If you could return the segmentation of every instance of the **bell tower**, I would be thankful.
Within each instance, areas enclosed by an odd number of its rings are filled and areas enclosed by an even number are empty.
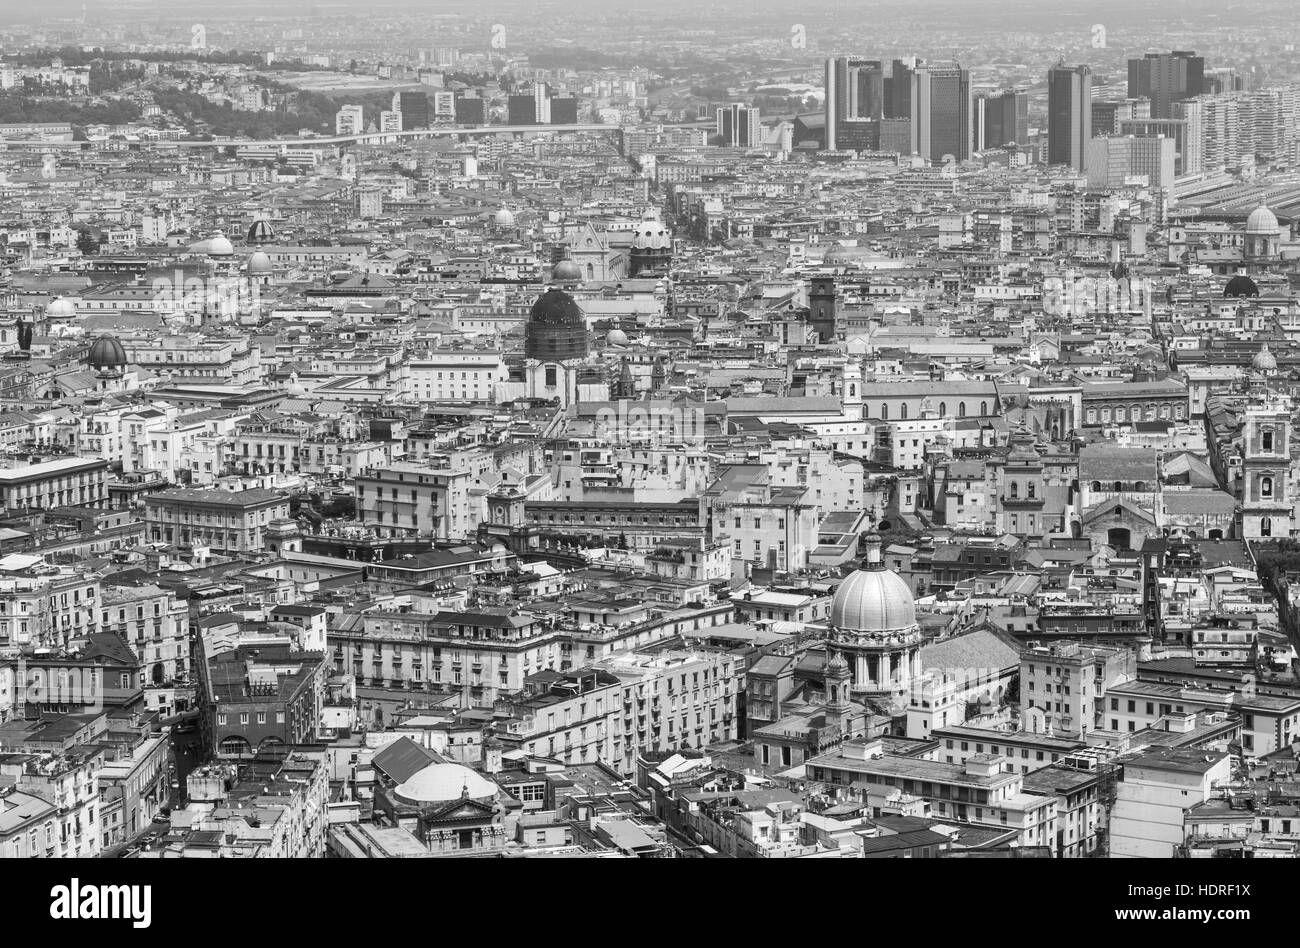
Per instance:
[[[1243,432],[1242,459],[1243,474],[1241,521],[1242,538],[1246,540],[1267,540],[1291,535],[1292,506],[1289,499],[1290,444],[1291,424],[1289,412],[1271,407],[1247,410]]]
[[[808,296],[810,313],[809,320],[817,332],[821,343],[834,341],[836,334],[836,290],[834,278],[830,276],[816,276],[811,279],[811,285]]]

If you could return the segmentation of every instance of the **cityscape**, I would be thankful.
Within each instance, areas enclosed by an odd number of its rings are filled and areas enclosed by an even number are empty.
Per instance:
[[[172,859],[754,858],[1243,860],[1300,856],[1300,19],[1287,3],[1014,3],[1000,9],[959,1],[621,7],[511,3],[53,1],[0,9],[0,857],[113,860],[120,871]],[[107,896],[62,875],[51,918],[109,918]],[[1127,897],[1192,895],[1133,877]],[[1202,900],[1206,921],[1248,911]]]

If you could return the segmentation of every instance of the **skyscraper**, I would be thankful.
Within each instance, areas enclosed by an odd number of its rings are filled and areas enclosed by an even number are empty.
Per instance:
[[[398,92],[393,95],[392,110],[401,113],[401,125],[404,130],[423,129],[429,128],[431,124],[430,117],[429,100],[427,94],[423,92]]]
[[[1174,51],[1168,54],[1148,53],[1141,59],[1129,59],[1128,64],[1128,98],[1147,98],[1151,100],[1150,118],[1172,118],[1172,103],[1203,94],[1206,90],[1204,86],[1205,63],[1203,58],[1190,51]]]
[[[885,118],[910,119],[911,111],[912,76],[914,65],[901,60],[896,59],[892,61],[891,74],[883,80],[883,90],[884,94],[883,113]]]
[[[884,103],[884,76],[880,61],[848,57],[832,57],[827,59],[825,69],[825,87],[826,145],[828,149],[873,147],[879,138],[878,125],[883,113]],[[874,123],[871,128],[865,128],[861,123]],[[856,124],[854,128],[847,127],[850,123]]]
[[[954,64],[941,66],[921,66],[914,71],[911,100],[911,151],[932,162],[941,162],[948,156],[959,162],[970,158],[972,142],[971,118],[973,101],[968,70]]]
[[[1023,145],[1028,142],[1028,94],[1022,91],[1009,90],[998,94],[984,94],[976,97],[974,102],[973,129],[973,150],[978,151],[1006,146],[1013,143]]]
[[[1091,138],[1091,69],[1085,65],[1070,68],[1062,62],[1048,72],[1048,165],[1069,165],[1077,171],[1085,170],[1087,143]]]
[[[716,133],[722,137],[722,145],[732,147],[755,147],[759,140],[760,109],[750,108],[737,103],[716,109]]]
[[[534,119],[537,124],[551,124],[551,108],[549,88],[545,82],[535,81],[532,87],[532,94],[534,102]]]

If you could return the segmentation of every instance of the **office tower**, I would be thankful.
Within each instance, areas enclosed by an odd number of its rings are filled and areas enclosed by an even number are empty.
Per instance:
[[[545,82],[538,81],[533,83],[532,91],[534,120],[536,124],[551,124],[551,109],[549,89]]]
[[[910,118],[883,118],[880,124],[880,130],[878,150],[882,152],[891,152],[901,154],[909,154],[911,150],[911,123]]]
[[[1161,136],[1172,139],[1175,144],[1175,175],[1198,174],[1204,169],[1201,126],[1202,108],[1201,100],[1189,100],[1175,104],[1175,112],[1180,117],[1169,119],[1125,119],[1120,121],[1118,134],[1142,137],[1156,137]]]
[[[973,147],[975,151],[1003,147],[1013,144],[1026,145],[1028,140],[1028,94],[1022,91],[1009,90],[998,94],[982,94],[974,99],[973,134]]]
[[[883,113],[884,93],[883,71],[879,61],[847,57],[827,58],[825,69],[825,85],[826,147],[832,150],[844,148],[863,150],[863,142],[878,141],[879,135],[878,128],[866,129],[860,127],[866,123],[878,123]]]
[[[362,105],[344,105],[336,114],[335,134],[341,136],[349,136],[361,134],[364,130],[364,111]]]
[[[487,125],[485,100],[477,97],[459,97],[455,99],[454,110],[456,124],[469,125]]]
[[[1198,97],[1197,101],[1201,108],[1202,154],[1203,168],[1209,170],[1223,168],[1237,158],[1239,145],[1240,95],[1233,93]]]
[[[740,104],[732,104],[716,109],[716,132],[722,139],[722,145],[732,147],[756,147],[760,140],[759,121],[760,109],[746,107]]]
[[[578,120],[578,101],[576,97],[553,97],[550,101],[551,123],[568,125],[577,124]]]
[[[1168,54],[1148,53],[1141,59],[1129,59],[1128,64],[1128,98],[1150,98],[1152,118],[1171,118],[1173,102],[1204,94],[1204,59],[1189,51],[1174,51]]]
[[[1093,137],[1118,133],[1120,122],[1129,119],[1149,117],[1149,101],[1126,99],[1109,101],[1093,100],[1090,111]]]
[[[931,162],[943,162],[948,155],[959,162],[970,158],[972,141],[971,115],[973,102],[968,71],[956,64],[918,67],[913,73],[913,85],[911,101],[911,151]]]
[[[507,101],[507,125],[531,125],[538,124],[536,112],[536,101],[534,95],[530,93],[519,95],[509,95]]]
[[[1087,142],[1085,164],[1089,186],[1110,189],[1119,188],[1138,176],[1145,176],[1152,188],[1166,188],[1172,186],[1175,175],[1175,141],[1170,137],[1106,136],[1091,139]]]
[[[1081,172],[1085,168],[1086,144],[1091,138],[1091,69],[1087,66],[1067,67],[1062,62],[1048,72],[1048,165],[1068,165]]]
[[[454,92],[446,91],[435,92],[433,98],[434,107],[433,112],[435,120],[453,120],[455,116],[455,103],[456,97]]]
[[[394,94],[392,110],[400,113],[402,117],[401,122],[403,129],[410,130],[427,129],[431,126],[428,96],[423,92],[399,92]]]
[[[915,65],[896,59],[892,62],[891,75],[883,79],[883,114],[885,118],[910,119],[911,115],[912,76]]]

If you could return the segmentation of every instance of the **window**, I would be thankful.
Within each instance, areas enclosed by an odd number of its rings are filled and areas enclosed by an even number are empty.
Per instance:
[[[1260,480],[1260,493],[1261,497],[1272,497],[1273,493],[1273,478],[1270,476],[1263,476]]]
[[[1261,447],[1263,451],[1273,451],[1274,439],[1274,434],[1272,428],[1263,428],[1261,434]]]

